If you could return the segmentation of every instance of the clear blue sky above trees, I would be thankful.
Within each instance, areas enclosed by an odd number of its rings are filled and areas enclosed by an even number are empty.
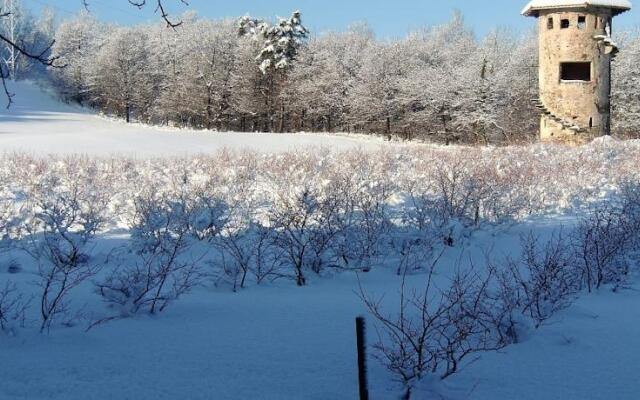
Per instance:
[[[306,25],[315,33],[331,30],[343,30],[353,23],[367,21],[379,38],[390,38],[403,36],[410,30],[421,26],[441,23],[447,21],[456,9],[462,12],[468,24],[477,34],[483,34],[496,27],[504,27],[520,30],[532,28],[534,24],[534,19],[521,17],[518,12],[526,5],[526,0],[492,0],[488,2],[482,2],[475,0],[267,0],[188,0],[189,7],[179,5],[179,0],[165,0],[172,14],[179,14],[188,9],[196,11],[200,16],[216,18],[249,14],[264,17],[287,16],[296,9],[301,10]],[[151,4],[141,11],[128,4],[127,0],[89,0],[93,11],[100,19],[123,24],[130,24],[148,21],[154,19],[154,8]],[[62,18],[81,9],[81,0],[23,0],[23,4],[36,11],[46,5],[53,7]],[[640,18],[637,11],[632,11],[616,19],[616,27],[628,27],[640,24]]]

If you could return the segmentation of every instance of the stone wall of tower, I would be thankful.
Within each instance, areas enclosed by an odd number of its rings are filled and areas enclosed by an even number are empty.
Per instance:
[[[582,142],[595,137],[609,134],[610,114],[611,59],[604,44],[593,37],[599,35],[606,35],[611,26],[612,14],[610,9],[586,8],[580,11],[572,10],[555,10],[541,11],[539,17],[539,63],[540,99],[548,111],[565,121],[564,127],[547,114],[541,117],[541,136],[543,140],[553,140]],[[591,81],[561,81],[561,66],[562,62],[591,62]],[[566,128],[567,122],[581,128],[579,133]],[[578,17],[585,17],[584,27],[578,28]],[[562,28],[562,20],[569,20],[569,28]],[[551,18],[553,27],[549,29]]]

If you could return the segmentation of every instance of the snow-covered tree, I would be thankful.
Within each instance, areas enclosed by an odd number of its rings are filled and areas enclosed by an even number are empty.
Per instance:
[[[286,19],[280,18],[278,23],[273,25],[261,20],[251,18],[247,16],[240,19],[239,24],[239,30],[241,35],[250,35],[261,43],[261,49],[257,57],[260,64],[261,71],[266,74],[269,69],[283,70],[288,69],[296,58],[299,49],[304,43],[308,37],[309,33],[306,27],[302,24],[300,11],[295,11],[290,18]]]
[[[4,2],[4,8],[0,4],[0,44],[0,53],[2,60],[3,68],[11,79],[23,79],[44,72],[43,63],[38,60],[38,56],[43,59],[50,57],[50,48],[54,33],[54,22],[55,16],[50,8],[44,8],[41,15],[37,18],[27,10],[25,10],[20,0],[9,0]],[[26,54],[31,54],[37,57],[30,57]]]
[[[152,36],[165,38],[158,45],[167,50],[154,49],[154,53],[159,55],[157,68],[161,75],[158,79],[161,81],[160,96],[156,105],[155,113],[182,124],[206,128],[222,128],[222,124],[227,124],[230,117],[231,76],[235,63],[236,48],[238,40],[235,34],[235,27],[232,21],[213,22],[213,21],[199,20],[185,23],[178,32],[167,31],[161,28],[156,28],[155,33],[162,29],[162,35]]]
[[[129,122],[133,116],[143,119],[147,118],[153,98],[153,87],[149,67],[149,55],[148,36],[142,29],[130,28],[116,28],[109,32],[107,39],[96,55],[95,59],[92,63],[93,72],[90,79],[90,85],[93,97],[92,101],[124,118]]]
[[[274,24],[244,16],[236,26],[231,21],[206,21],[188,13],[177,18],[182,24],[174,29],[166,29],[165,24],[144,25],[133,28],[108,28],[84,14],[62,24],[56,33],[55,55],[68,67],[62,70],[51,69],[60,93],[66,98],[96,107],[104,112],[154,123],[222,130],[257,131],[352,131],[433,140],[448,143],[509,143],[527,141],[538,136],[539,112],[530,101],[537,96],[537,43],[533,32],[520,34],[506,30],[496,30],[478,40],[458,12],[446,24],[418,29],[402,39],[378,41],[366,25],[354,26],[345,32],[327,33],[311,38],[296,12],[288,19],[283,19]],[[613,103],[614,133],[633,136],[640,126],[637,92],[640,84],[635,67],[640,60],[637,30],[619,35],[622,51],[614,63]]]
[[[620,135],[633,137],[637,138],[640,137],[640,70],[638,66],[640,62],[640,30],[636,29],[635,31],[630,31],[619,33],[620,39],[621,51],[617,56],[613,64],[612,110],[613,114],[613,132]]]
[[[282,95],[287,81],[287,75],[297,57],[298,53],[307,40],[309,32],[302,24],[300,11],[295,11],[289,19],[280,18],[277,24],[272,25],[264,21],[246,16],[240,19],[238,24],[240,36],[247,36],[258,43],[259,52],[256,57],[260,70],[265,76],[261,90],[265,97],[266,111],[265,127],[270,130],[284,131],[290,116],[287,99]],[[278,126],[276,129],[274,117],[277,113],[278,119]]]
[[[83,104],[89,98],[88,77],[88,71],[100,44],[104,39],[104,25],[99,23],[93,16],[85,12],[81,12],[72,19],[64,21],[58,28],[55,35],[55,43],[52,50],[54,55],[60,58],[60,62],[67,67],[52,70],[52,74],[55,84],[63,98]]]

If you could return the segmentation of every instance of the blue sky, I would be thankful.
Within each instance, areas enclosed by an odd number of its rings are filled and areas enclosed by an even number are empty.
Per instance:
[[[481,35],[496,27],[506,27],[518,30],[531,29],[534,25],[534,19],[521,17],[518,12],[526,5],[526,0],[491,0],[487,2],[476,0],[267,0],[188,0],[189,6],[181,6],[179,0],[163,0],[170,5],[171,13],[176,14],[188,9],[196,10],[200,16],[216,18],[249,14],[262,17],[286,16],[296,9],[302,10],[304,23],[315,33],[331,30],[343,30],[354,22],[367,21],[379,38],[391,38],[404,36],[411,29],[426,25],[438,24],[447,21],[456,8],[462,12],[468,24],[477,34]],[[89,0],[93,11],[100,19],[121,24],[130,24],[149,21],[155,18],[152,4],[141,11],[128,4],[127,0]],[[81,0],[22,0],[24,5],[37,11],[46,4],[53,7],[62,18],[81,9]],[[616,27],[628,27],[640,24],[640,17],[633,11],[615,19]],[[154,0],[147,0],[153,4]]]

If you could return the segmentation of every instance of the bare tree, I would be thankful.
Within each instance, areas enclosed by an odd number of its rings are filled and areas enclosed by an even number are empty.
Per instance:
[[[58,63],[58,57],[53,57],[49,55],[54,44],[53,41],[43,48],[39,49],[28,49],[15,41],[15,39],[0,32],[0,41],[6,44],[12,51],[47,67],[60,68],[64,66]],[[2,82],[2,86],[7,99],[7,108],[9,108],[13,102],[14,94],[11,93],[7,85],[7,79],[9,79],[11,71],[4,64],[0,64],[0,78]],[[11,18],[11,10],[4,10],[0,6],[0,20],[6,18]]]
[[[163,0],[153,0],[153,4],[154,2],[156,7],[156,12],[159,12],[162,18],[166,23],[168,27],[175,28],[182,25],[182,21],[175,22],[170,19],[170,16],[166,10],[166,6]],[[130,4],[140,9],[144,8],[147,4],[147,0],[127,0]],[[89,10],[90,0],[82,0],[82,3],[85,9]],[[188,2],[185,0],[179,0],[183,5],[188,5]]]

